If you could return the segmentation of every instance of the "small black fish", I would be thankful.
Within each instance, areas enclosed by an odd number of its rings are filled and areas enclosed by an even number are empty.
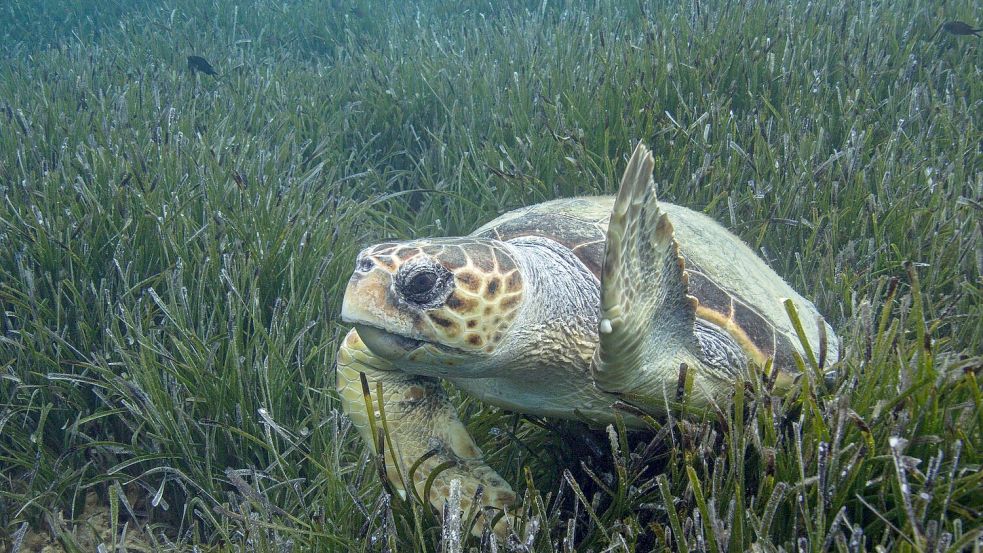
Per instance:
[[[954,35],[964,35],[962,36],[971,35],[980,37],[981,28],[974,28],[970,25],[962,21],[950,21],[942,24],[936,32],[932,35],[932,39],[942,30]]]
[[[210,75],[217,75],[217,73],[207,60],[199,56],[187,56],[188,68],[193,72],[201,72]]]

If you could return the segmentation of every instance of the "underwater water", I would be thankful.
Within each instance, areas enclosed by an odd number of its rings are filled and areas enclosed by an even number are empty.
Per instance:
[[[983,388],[983,78],[983,10],[971,0],[823,1],[578,2],[231,0],[2,0],[0,18],[0,547],[6,551],[457,551],[847,550],[957,551],[983,548]],[[471,536],[478,515],[456,483],[438,508],[380,478],[385,462],[359,436],[336,391],[336,353],[350,327],[340,320],[343,294],[362,248],[382,241],[466,235],[504,212],[558,198],[615,194],[632,149],[640,140],[652,148],[658,198],[707,214],[736,235],[823,314],[841,340],[839,360],[830,368],[800,355],[796,381],[781,395],[756,381],[735,383],[727,404],[693,413],[673,409],[646,419],[642,432],[502,410],[446,384],[449,401],[488,462],[518,494],[506,533]],[[390,449],[400,430],[381,417],[377,428]]]

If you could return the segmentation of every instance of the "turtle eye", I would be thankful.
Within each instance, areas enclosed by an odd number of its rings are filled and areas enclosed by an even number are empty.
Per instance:
[[[440,306],[453,290],[453,277],[451,273],[439,264],[424,260],[419,261],[412,261],[402,267],[395,277],[394,288],[398,295],[407,302],[422,308],[431,309]]]
[[[359,256],[356,263],[356,271],[361,272],[369,272],[374,268],[375,264],[369,257],[365,257]]]
[[[403,295],[411,301],[418,303],[426,303],[431,300],[432,293],[438,281],[438,276],[436,272],[429,270],[423,270],[415,274],[406,282],[402,288]]]

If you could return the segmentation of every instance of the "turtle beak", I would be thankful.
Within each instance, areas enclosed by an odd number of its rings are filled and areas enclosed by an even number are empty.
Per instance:
[[[407,354],[420,346],[422,342],[390,333],[372,326],[355,323],[356,331],[363,342],[370,351],[378,356],[391,361],[399,360]]]
[[[421,345],[421,341],[408,337],[416,335],[411,318],[396,306],[391,293],[391,274],[378,268],[365,272],[356,271],[349,281],[342,304],[341,315],[342,321],[353,324],[363,342],[374,354],[389,360],[397,360]]]
[[[342,304],[341,315],[342,321],[349,323],[364,323],[378,325],[380,321],[385,320],[390,316],[385,308],[389,303],[388,298],[388,291],[391,279],[388,273],[381,270],[375,269],[366,273],[355,272],[348,282]]]

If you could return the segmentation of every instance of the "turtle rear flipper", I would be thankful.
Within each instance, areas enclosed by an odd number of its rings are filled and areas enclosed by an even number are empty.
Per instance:
[[[667,398],[665,391],[675,387],[680,365],[684,363],[695,369],[699,363],[697,355],[700,347],[694,335],[697,299],[689,295],[686,272],[668,215],[659,208],[651,177],[654,165],[652,154],[643,144],[639,144],[630,159],[621,182],[607,231],[607,242],[601,281],[601,302],[599,324],[599,343],[593,358],[592,372],[596,385],[603,390],[629,398]]]

